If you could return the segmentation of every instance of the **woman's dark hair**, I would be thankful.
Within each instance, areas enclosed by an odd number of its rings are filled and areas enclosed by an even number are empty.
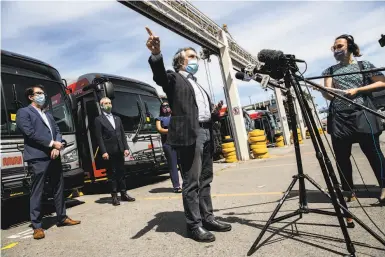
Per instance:
[[[39,88],[45,92],[44,88],[45,87],[39,84],[38,84],[27,88],[24,93],[27,100],[27,101],[31,102],[31,99],[30,101],[29,96],[33,95],[34,93],[34,88]]]
[[[341,39],[346,39],[348,44],[348,51],[354,55],[355,57],[359,57],[363,55],[360,52],[359,46],[354,42],[354,40],[353,36],[345,34],[339,36],[334,40]]]
[[[163,105],[165,104],[169,105],[170,104],[166,101],[162,102],[162,104],[160,106],[159,115],[160,117],[165,116],[164,112],[163,111]]]

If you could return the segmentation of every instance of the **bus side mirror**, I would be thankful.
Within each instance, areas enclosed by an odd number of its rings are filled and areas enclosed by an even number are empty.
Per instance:
[[[107,81],[105,82],[104,83],[104,88],[106,97],[110,98],[111,100],[114,99],[114,87],[112,83],[113,82]]]
[[[75,96],[73,95],[75,94],[70,93],[69,95],[68,93],[68,98],[71,106],[71,110],[73,111],[76,110],[77,106],[77,101]]]

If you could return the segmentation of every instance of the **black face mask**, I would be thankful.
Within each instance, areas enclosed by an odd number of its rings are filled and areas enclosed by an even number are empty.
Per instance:
[[[171,109],[170,109],[169,105],[165,105],[163,106],[162,107],[162,112],[165,114],[170,114],[171,113]]]
[[[344,60],[344,59],[348,54],[347,50],[337,50],[334,52],[334,56],[337,61],[341,61]]]

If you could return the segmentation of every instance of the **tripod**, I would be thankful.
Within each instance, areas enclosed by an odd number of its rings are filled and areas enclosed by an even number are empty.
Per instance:
[[[257,238],[247,253],[248,257],[255,252],[258,245],[269,226],[274,223],[299,215],[299,219],[304,214],[313,213],[337,217],[349,254],[344,255],[348,257],[356,257],[355,249],[348,232],[348,228],[354,228],[354,222],[345,223],[344,218],[351,218],[355,221],[382,244],[385,245],[384,239],[374,232],[359,219],[351,213],[348,209],[340,188],[337,178],[330,160],[328,156],[315,122],[314,118],[311,113],[311,110],[298,81],[298,76],[294,75],[298,68],[293,60],[289,64],[285,69],[283,75],[287,92],[287,100],[289,111],[289,115],[291,119],[291,128],[293,132],[294,145],[297,164],[298,174],[293,176],[293,180],[289,186]],[[291,88],[293,88],[298,101],[309,132],[327,187],[328,193],[308,175],[303,173],[303,169],[297,129],[297,125]],[[335,212],[321,210],[308,208],[306,191],[305,180],[309,182],[330,199],[333,205]],[[287,197],[297,182],[299,183],[299,208],[295,211],[291,213],[277,217],[276,216]]]

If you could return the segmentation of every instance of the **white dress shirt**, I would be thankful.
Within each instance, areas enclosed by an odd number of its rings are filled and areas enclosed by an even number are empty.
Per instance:
[[[48,127],[51,133],[51,137],[52,139],[49,145],[49,147],[51,147],[53,143],[54,139],[53,141],[53,135],[52,131],[51,126],[45,113],[43,112],[42,111],[42,110],[32,105],[30,106],[34,107],[37,110],[40,115],[45,123]]]
[[[185,71],[179,71],[179,73],[188,79],[188,80],[191,84],[194,90],[196,100],[198,108],[198,118],[199,122],[207,122],[211,120],[210,103],[207,95],[203,88],[196,82],[196,78],[192,75]]]
[[[112,114],[113,113],[107,113],[103,111],[103,113],[109,121],[114,129],[115,129],[115,123],[114,118]]]

